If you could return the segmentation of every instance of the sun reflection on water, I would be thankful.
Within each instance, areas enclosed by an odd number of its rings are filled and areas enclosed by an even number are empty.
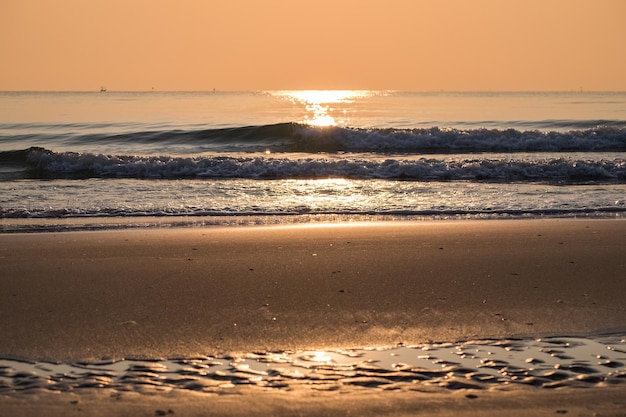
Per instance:
[[[357,99],[370,96],[374,93],[368,90],[297,90],[293,91],[280,91],[275,93],[275,95],[286,98],[294,103],[299,104],[304,106],[305,112],[303,123],[315,126],[333,126],[344,125],[347,123],[348,111],[344,108],[346,104],[352,103]]]
[[[311,359],[312,361],[319,362],[327,363],[331,361],[332,360],[331,358],[326,352],[322,351],[316,351]]]
[[[281,188],[274,190],[282,194],[290,196],[288,205],[297,208],[310,210],[312,212],[326,211],[331,207],[347,210],[355,210],[368,196],[363,195],[359,184],[351,180],[343,178],[328,178],[324,179],[288,180],[275,185]]]

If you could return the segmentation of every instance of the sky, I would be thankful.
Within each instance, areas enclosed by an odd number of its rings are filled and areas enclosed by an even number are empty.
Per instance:
[[[626,0],[218,0],[0,0],[0,90],[98,90],[102,85],[111,90],[265,90],[288,89],[381,89],[427,91],[452,90],[478,91],[561,90],[626,90]]]

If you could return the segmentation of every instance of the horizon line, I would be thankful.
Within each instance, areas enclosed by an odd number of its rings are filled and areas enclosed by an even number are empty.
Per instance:
[[[277,89],[251,89],[231,90],[227,89],[223,90],[213,89],[193,89],[171,90],[165,89],[161,90],[153,89],[144,90],[138,89],[128,89],[112,90],[107,88],[103,91],[99,89],[13,89],[0,89],[0,93],[96,93],[100,94],[115,93],[254,93],[288,91],[362,91],[385,92],[426,93],[626,93],[626,90],[618,90],[600,89],[596,90],[572,89],[521,89],[517,90],[513,89],[509,90],[505,89],[453,89],[449,90],[443,89],[425,89],[421,90],[417,89],[347,89],[339,88],[325,89],[307,88],[297,89],[293,88]]]

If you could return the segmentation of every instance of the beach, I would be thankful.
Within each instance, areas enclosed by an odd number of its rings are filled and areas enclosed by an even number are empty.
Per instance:
[[[622,220],[578,219],[516,220],[328,223],[284,226],[157,228],[129,230],[0,234],[0,254],[3,272],[0,282],[0,357],[31,361],[72,362],[139,358],[144,360],[234,355],[253,352],[347,349],[493,339],[626,334],[626,222]],[[608,387],[600,383],[584,388],[487,390],[466,398],[463,389],[437,394],[400,390],[391,392],[370,388],[308,394],[305,387],[285,392],[249,387],[236,388],[231,396],[191,392],[123,393],[125,404],[113,401],[110,390],[51,392],[41,389],[2,395],[0,415],[35,415],[51,406],[67,416],[78,408],[93,415],[147,415],[175,410],[177,415],[253,415],[249,406],[253,397],[258,415],[326,414],[409,415],[431,414],[484,415],[504,410],[511,415],[528,407],[539,415],[553,415],[560,410],[604,410],[607,415],[622,415],[626,403],[623,383]]]

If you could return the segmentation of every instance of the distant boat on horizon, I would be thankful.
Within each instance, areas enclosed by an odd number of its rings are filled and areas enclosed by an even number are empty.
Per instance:
[[[107,91],[106,87],[102,86],[101,85],[100,92],[107,92]]]

